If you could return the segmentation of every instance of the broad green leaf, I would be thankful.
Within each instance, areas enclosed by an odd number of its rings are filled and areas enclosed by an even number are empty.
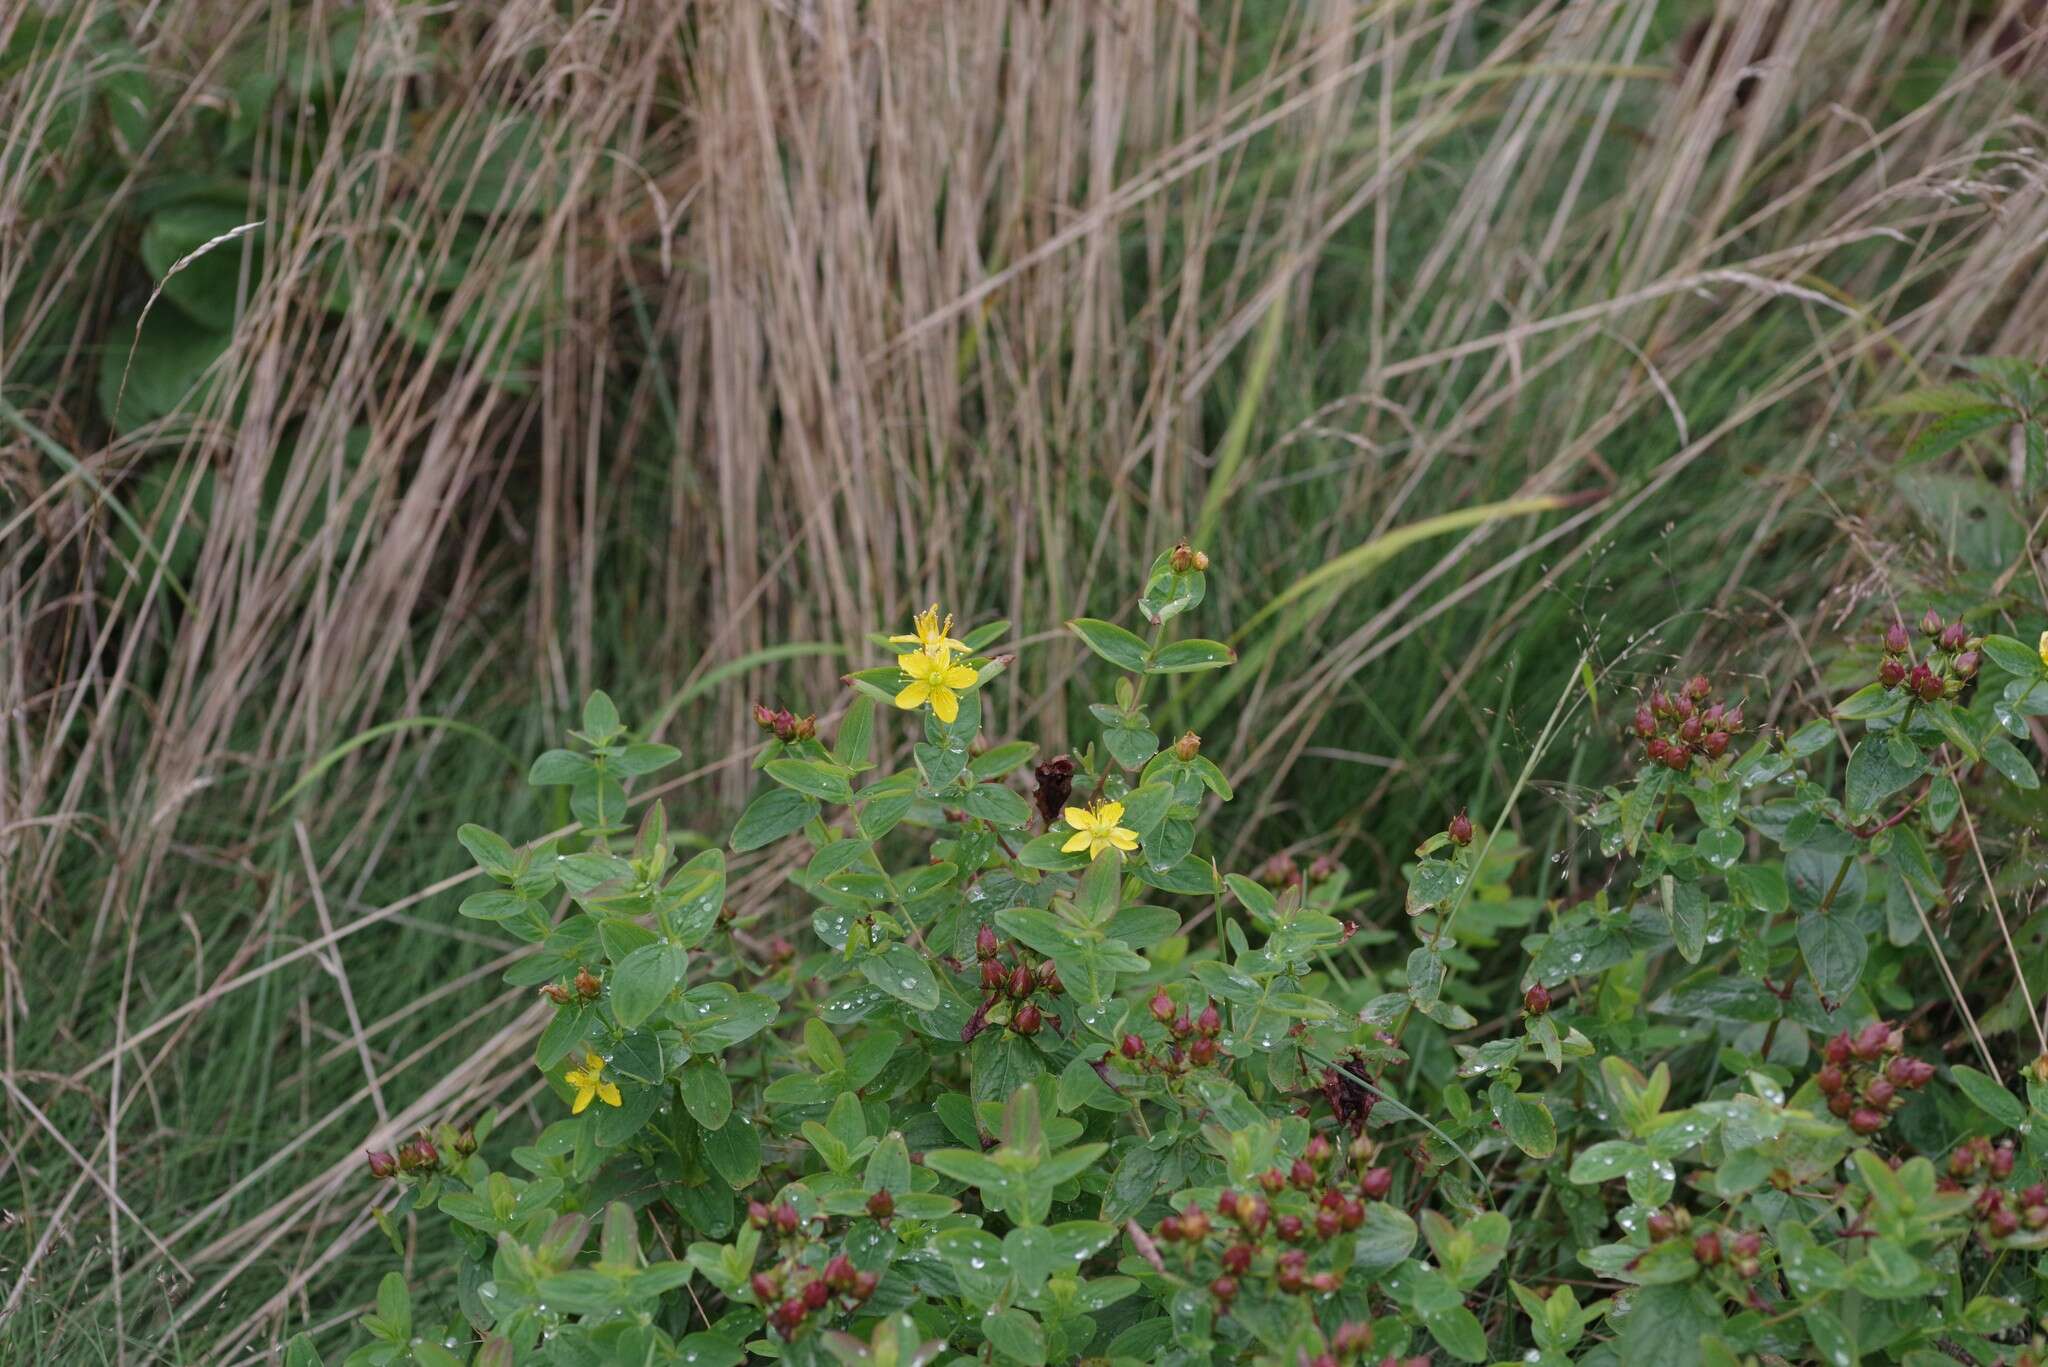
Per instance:
[[[818,815],[820,808],[816,800],[799,792],[778,787],[763,792],[750,803],[734,828],[730,844],[736,852],[745,852],[764,847],[797,831]]]
[[[1122,669],[1132,673],[1145,672],[1148,648],[1145,642],[1129,631],[1112,623],[1098,619],[1078,618],[1067,622],[1068,628],[1081,638],[1095,653]]]

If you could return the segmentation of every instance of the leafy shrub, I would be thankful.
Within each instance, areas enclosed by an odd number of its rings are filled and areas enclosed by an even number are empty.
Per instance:
[[[1179,673],[1230,665],[1230,647],[1172,630],[1203,601],[1207,558],[1181,544],[1157,559],[1139,601],[1150,639],[1102,619],[1067,624],[1115,674],[1096,740],[1070,757],[984,736],[983,688],[1008,666],[1002,622],[961,633],[934,608],[888,645],[896,662],[859,672],[829,745],[814,719],[760,706],[762,790],[737,822],[733,851],[770,850],[814,908],[806,947],[758,934],[761,908],[734,905],[720,849],[681,861],[658,799],[628,833],[629,792],[677,755],[631,737],[604,694],[590,698],[572,748],[542,754],[530,782],[567,788],[578,829],[522,846],[472,825],[459,836],[493,884],[459,909],[534,946],[507,974],[549,1003],[535,1053],[558,1117],[522,1143],[448,1125],[368,1161],[396,1195],[379,1218],[438,1210],[460,1247],[452,1281],[431,1275],[434,1331],[393,1272],[350,1362],[620,1363],[1249,1362],[2031,1362],[2039,1250],[2048,1246],[2048,1049],[2027,987],[1977,1014],[1995,967],[2039,944],[2022,905],[2040,812],[2029,719],[2048,714],[2048,650],[1984,628],[1994,614],[1890,623],[1867,655],[1873,682],[1796,728],[1761,727],[1705,674],[1655,687],[1626,722],[1640,765],[1582,805],[1596,893],[1570,907],[1513,893],[1524,854],[1508,825],[1456,814],[1407,867],[1407,954],[1366,953],[1394,937],[1356,920],[1379,900],[1330,860],[1224,874],[1204,848],[1200,818],[1233,787],[1191,733],[1162,748],[1150,712]],[[878,775],[878,729],[905,716],[918,731],[907,768]],[[1505,804],[1511,812],[1565,713],[1592,698],[1576,678]]]

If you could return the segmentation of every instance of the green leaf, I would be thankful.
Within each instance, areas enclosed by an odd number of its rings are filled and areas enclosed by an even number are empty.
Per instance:
[[[1844,794],[1845,808],[1852,819],[1870,815],[1884,799],[1910,785],[1925,770],[1924,760],[1916,752],[1912,764],[1900,763],[1884,736],[1867,736],[1854,748],[1847,769]]]
[[[1556,1149],[1556,1124],[1541,1099],[1518,1094],[1503,1080],[1495,1080],[1489,1089],[1488,1097],[1491,1108],[1511,1141],[1527,1155],[1537,1158],[1547,1157]]]
[[[733,831],[730,844],[736,852],[745,852],[764,847],[797,831],[818,815],[820,809],[817,801],[801,793],[784,788],[775,788],[764,792],[754,799],[744,811]]]
[[[1190,639],[1165,644],[1146,667],[1146,673],[1164,674],[1199,671],[1224,667],[1236,663],[1236,652],[1221,642],[1202,639]]]
[[[1984,745],[1983,757],[2006,778],[2021,790],[2035,790],[2041,786],[2041,779],[2033,766],[2012,743],[2002,737],[1993,737]]]
[[[1816,991],[1825,1002],[1839,1002],[1845,999],[1861,976],[1868,952],[1867,938],[1843,911],[1827,913],[1812,912],[1800,917],[1797,934],[1801,952]]]
[[[2037,651],[2029,648],[2019,640],[2003,635],[1993,634],[1982,637],[1979,648],[1994,664],[2007,673],[2025,681],[2048,675],[2048,664],[2044,664]]]
[[[1908,447],[1899,462],[1902,468],[1932,460],[1953,450],[1971,437],[2010,425],[2014,420],[2013,411],[2001,404],[1980,404],[1950,412],[1924,427]]]
[[[1968,1100],[1979,1109],[1996,1120],[2006,1129],[2019,1129],[2027,1120],[2027,1109],[2024,1103],[1987,1075],[1968,1065],[1957,1064],[1950,1067],[1952,1079]]]
[[[937,1007],[940,1000],[939,986],[924,958],[908,945],[898,942],[889,945],[879,953],[861,960],[860,968],[870,982],[918,1011],[928,1011]]]
[[[1023,1310],[1012,1308],[988,1314],[983,1321],[983,1330],[990,1343],[1003,1358],[1033,1367],[1042,1367],[1046,1360],[1046,1345],[1044,1331],[1036,1319]]]
[[[1698,963],[1704,950],[1708,903],[1706,896],[1695,884],[1678,882],[1669,873],[1660,879],[1660,896],[1677,951],[1689,963]]]
[[[733,1095],[729,1079],[715,1061],[707,1057],[700,1056],[693,1059],[679,1073],[680,1090],[686,1108],[694,1119],[708,1131],[717,1131],[725,1125],[733,1110]]]
[[[1905,698],[1903,692],[1888,691],[1879,684],[1873,682],[1852,694],[1836,707],[1833,715],[1844,720],[1864,720],[1904,710]]]
[[[1723,826],[1703,829],[1696,839],[1695,846],[1702,859],[1710,868],[1726,872],[1738,863],[1744,851],[1744,839],[1738,830]]]
[[[752,1120],[742,1113],[734,1113],[722,1127],[706,1134],[703,1139],[705,1155],[711,1166],[734,1189],[744,1188],[758,1178],[761,1168],[761,1147],[759,1134]]]
[[[1145,672],[1148,649],[1144,641],[1124,628],[1100,619],[1078,618],[1068,622],[1067,626],[1094,652],[1118,667],[1132,673]]]
[[[1965,724],[1962,714],[1949,702],[1940,701],[1923,705],[1920,714],[1933,723],[1943,734],[1945,738],[1973,763],[1981,757],[1977,739],[1971,728]]]
[[[859,771],[868,768],[874,727],[875,700],[865,695],[857,695],[843,716],[835,740],[833,759],[844,769]]]
[[[817,761],[786,759],[770,760],[763,769],[772,780],[807,796],[843,805],[852,803],[853,795],[847,775],[836,766]]]
[[[377,1314],[394,1339],[402,1342],[410,1336],[412,1321],[409,1293],[405,1279],[399,1272],[386,1272],[380,1282],[376,1297]]]
[[[634,949],[613,967],[610,988],[613,1012],[622,1028],[632,1029],[653,1015],[683,979],[688,961],[687,952],[665,942],[656,942]]]
[[[582,716],[582,729],[594,741],[602,743],[617,735],[622,728],[616,708],[609,696],[602,691],[594,691],[585,701]]]
[[[587,756],[563,749],[551,749],[537,757],[528,772],[528,785],[539,787],[568,785],[582,782],[594,776],[597,770]]]

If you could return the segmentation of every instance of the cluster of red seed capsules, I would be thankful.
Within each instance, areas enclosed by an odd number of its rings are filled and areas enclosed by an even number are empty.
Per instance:
[[[1815,1075],[1815,1083],[1826,1097],[1830,1113],[1847,1121],[1854,1133],[1868,1136],[1885,1128],[1891,1114],[1906,1104],[1907,1094],[1918,1090],[1935,1076],[1934,1064],[1902,1054],[1903,1034],[1882,1020],[1873,1022],[1852,1036],[1846,1030],[1829,1040],[1823,1048],[1824,1063]]]
[[[981,986],[988,994],[961,1033],[963,1042],[970,1042],[985,1028],[987,1015],[998,1004],[1007,999],[1013,1003],[1007,1028],[1022,1036],[1036,1035],[1044,1026],[1044,1011],[1030,998],[1040,993],[1052,998],[1063,994],[1063,985],[1053,962],[1048,959],[1033,966],[1026,961],[1021,948],[1013,944],[1008,947],[1015,960],[1006,963],[1003,957],[1004,946],[991,927],[983,925],[977,933],[976,949]]]
[[[811,1315],[836,1306],[847,1312],[865,1303],[873,1294],[879,1281],[875,1274],[857,1269],[844,1253],[834,1255],[820,1268],[810,1268],[797,1259],[805,1237],[804,1222],[794,1206],[785,1202],[772,1207],[758,1200],[748,1202],[748,1221],[758,1230],[773,1232],[782,1245],[782,1257],[775,1266],[752,1274],[749,1287],[775,1329],[785,1340],[795,1338]],[[879,1199],[889,1197],[885,1190],[869,1200],[872,1214]],[[884,1214],[894,1209],[892,1199]]]
[[[1947,1176],[1940,1185],[1946,1191],[1958,1191],[1972,1181],[1985,1181],[1971,1209],[1981,1235],[1990,1243],[2017,1236],[2022,1229],[2032,1234],[2048,1228],[2048,1184],[2036,1182],[2020,1189],[2002,1188],[1992,1184],[2009,1180],[2015,1165],[2015,1151],[2009,1140],[1994,1145],[1982,1137],[1972,1137],[1950,1153]]]
[[[786,743],[814,738],[816,734],[815,715],[796,716],[786,709],[772,709],[761,703],[754,703],[752,710],[753,718],[759,728]]]
[[[1692,1236],[1692,1254],[1699,1265],[1710,1268],[1723,1266],[1744,1282],[1756,1278],[1762,1271],[1763,1237],[1756,1231],[1734,1231],[1715,1225]],[[1653,1210],[1645,1222],[1646,1229],[1654,1242],[1660,1243],[1691,1234],[1693,1228],[1690,1213],[1680,1206]]]
[[[1164,987],[1157,989],[1148,1006],[1155,1020],[1166,1027],[1171,1038],[1164,1053],[1154,1053],[1136,1033],[1126,1033],[1120,1042],[1119,1052],[1125,1062],[1139,1069],[1175,1076],[1192,1067],[1210,1067],[1223,1054],[1218,1040],[1222,1024],[1220,1014],[1213,1002],[1206,1002],[1199,1014],[1191,1019],[1186,1011],[1177,1009]]]
[[[1647,758],[1676,772],[1686,772],[1697,755],[1710,761],[1721,757],[1744,726],[1741,704],[1728,705],[1711,698],[1712,686],[1706,675],[1695,675],[1674,693],[1668,695],[1661,687],[1653,690],[1648,701],[1637,708],[1632,727],[1634,734],[1645,742]]]
[[[1215,1200],[1212,1213],[1196,1203],[1161,1219],[1153,1234],[1161,1249],[1176,1249],[1190,1272],[1216,1267],[1208,1288],[1218,1313],[1227,1313],[1247,1278],[1261,1277],[1278,1293],[1293,1295],[1336,1292],[1342,1280],[1334,1270],[1309,1271],[1310,1241],[1325,1243],[1364,1225],[1367,1201],[1384,1200],[1394,1182],[1390,1167],[1370,1166],[1377,1149],[1367,1138],[1355,1140],[1348,1151],[1358,1174],[1355,1195],[1346,1192],[1333,1169],[1334,1149],[1328,1138],[1316,1134],[1287,1169],[1271,1168],[1255,1179],[1265,1195],[1225,1189]],[[1345,1323],[1331,1339],[1331,1351],[1314,1358],[1310,1367],[1333,1367],[1337,1362],[1358,1360],[1373,1342],[1369,1324]],[[1274,1200],[1305,1209],[1274,1212]],[[1385,1362],[1400,1367],[1402,1360],[1389,1357]]]
[[[367,1168],[371,1177],[380,1180],[434,1173],[442,1167],[440,1149],[424,1129],[412,1139],[401,1144],[395,1153],[380,1151],[366,1151]],[[476,1152],[478,1146],[473,1130],[468,1126],[452,1136],[449,1145],[459,1161]],[[448,1126],[442,1126],[444,1137],[449,1133]]]
[[[1895,621],[1885,630],[1883,641],[1884,654],[1877,671],[1877,682],[1889,692],[1903,687],[1917,699],[1929,703],[1959,694],[1967,681],[1977,673],[1980,662],[1978,641],[1961,621],[1945,623],[1931,607],[1920,621],[1920,630],[1931,646],[1920,660],[1913,660],[1910,636],[1903,622]]]

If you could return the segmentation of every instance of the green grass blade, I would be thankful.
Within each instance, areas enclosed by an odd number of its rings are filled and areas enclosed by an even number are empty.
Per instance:
[[[457,720],[435,716],[419,716],[400,719],[371,726],[327,752],[301,775],[272,805],[268,812],[275,814],[314,783],[328,770],[348,755],[383,736],[414,728],[440,729],[455,732],[484,742],[503,755],[516,771],[522,767],[519,758],[496,737],[476,726]]]

